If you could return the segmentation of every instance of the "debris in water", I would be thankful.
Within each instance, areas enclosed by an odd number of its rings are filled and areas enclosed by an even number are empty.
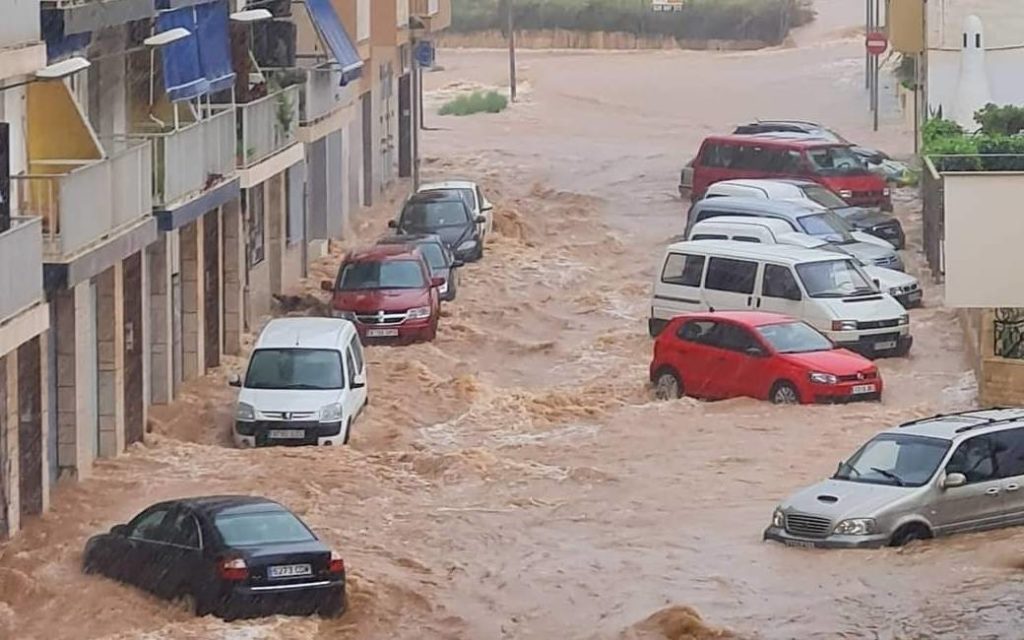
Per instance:
[[[697,611],[690,607],[681,605],[676,605],[661,610],[625,631],[622,636],[622,640],[702,640],[735,639],[735,635],[730,632],[710,627],[705,623]]]

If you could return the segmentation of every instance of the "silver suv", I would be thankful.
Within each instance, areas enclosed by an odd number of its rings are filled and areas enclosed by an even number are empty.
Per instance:
[[[829,479],[795,493],[777,507],[763,537],[793,546],[843,548],[898,546],[914,540],[961,532],[1024,524],[1024,409],[975,410],[915,420],[881,432],[861,447],[848,461],[840,462],[835,474]]]

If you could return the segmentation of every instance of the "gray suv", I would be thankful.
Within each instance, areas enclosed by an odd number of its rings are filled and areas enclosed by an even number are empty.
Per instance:
[[[804,489],[786,499],[776,509],[763,538],[779,541],[791,546],[843,548],[898,546],[910,541],[961,532],[1024,524],[1024,409],[998,409],[968,411],[916,420],[879,433],[839,466],[832,478]]]

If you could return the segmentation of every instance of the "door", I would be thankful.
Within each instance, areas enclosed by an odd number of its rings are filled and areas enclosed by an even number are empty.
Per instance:
[[[412,124],[411,75],[407,73],[399,77],[398,87],[399,131],[399,177],[410,177],[412,173]]]
[[[715,330],[708,338],[712,353],[709,359],[708,383],[709,395],[718,398],[728,398],[742,396],[764,398],[761,392],[762,382],[767,374],[768,359],[763,356],[756,356],[751,353],[751,349],[758,349],[761,353],[765,353],[763,347],[757,337],[746,328],[730,322],[719,322]]]
[[[1004,524],[1024,524],[1024,428],[1006,429],[991,435],[995,449],[997,473],[1002,483],[1001,490],[1004,512]]]
[[[715,356],[716,349],[712,346],[711,337],[715,333],[718,323],[714,320],[696,319],[680,324],[674,340],[670,341],[671,352],[669,359],[681,377],[686,395],[697,397],[707,397],[710,381],[711,364]]]
[[[203,227],[204,262],[203,270],[204,284],[204,340],[205,366],[208,371],[220,365],[221,348],[220,331],[220,295],[221,283],[219,250],[220,222],[219,210],[215,209],[205,215]]]
[[[118,566],[119,577],[126,581],[151,591],[159,575],[160,543],[165,535],[164,524],[170,513],[171,507],[153,507],[138,516],[128,524],[124,553]]]
[[[182,593],[184,587],[191,592],[204,567],[201,546],[201,537],[196,519],[187,509],[175,508],[165,519],[160,530],[161,541],[153,544],[160,556],[153,566],[152,585],[153,591],[161,597],[171,599]]]
[[[356,410],[358,414],[366,404],[368,397],[367,375],[365,359],[359,339],[358,334],[352,338],[349,348],[352,358],[353,369],[356,381],[364,383],[362,387],[355,390],[354,394]]]
[[[755,299],[754,308],[760,310],[784,314],[802,320],[804,312],[803,294],[795,275],[789,266],[773,264],[765,264],[762,275],[760,293]]]
[[[661,274],[655,285],[654,296],[652,303],[653,319],[667,321],[682,313],[701,311],[705,309],[700,288],[706,260],[705,256],[700,255],[672,252],[667,255]]]
[[[950,458],[945,468],[946,474],[961,473],[966,476],[967,482],[964,486],[945,488],[938,497],[933,511],[935,524],[944,532],[967,531],[987,528],[1001,524],[1004,509],[1003,490],[1004,480],[999,477],[998,461],[996,456],[997,444],[992,435],[982,434],[968,439],[961,443]]]
[[[753,294],[759,265],[756,261],[719,257],[710,257],[703,289],[704,303],[709,310],[747,310],[753,308],[754,300]]]
[[[123,261],[124,282],[123,291],[124,316],[123,335],[125,373],[123,385],[125,416],[125,432],[127,444],[142,441],[144,432],[143,363],[142,322],[143,307],[142,300],[142,252],[137,252]]]
[[[345,349],[345,372],[348,389],[343,396],[343,404],[346,423],[345,427],[348,428],[354,421],[355,417],[362,407],[361,392],[365,391],[365,388],[356,388],[358,384],[362,382],[362,376],[358,374],[351,345]]]

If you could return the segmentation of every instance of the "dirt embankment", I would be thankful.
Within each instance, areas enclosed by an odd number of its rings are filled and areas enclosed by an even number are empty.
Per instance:
[[[516,33],[516,46],[526,49],[546,49],[671,50],[679,49],[696,50],[746,51],[762,49],[771,45],[767,42],[758,40],[684,39],[679,39],[669,36],[642,36],[626,32],[589,32],[560,29],[521,30]],[[444,48],[503,48],[508,46],[507,38],[497,29],[461,33],[446,33],[438,39],[438,46]]]

